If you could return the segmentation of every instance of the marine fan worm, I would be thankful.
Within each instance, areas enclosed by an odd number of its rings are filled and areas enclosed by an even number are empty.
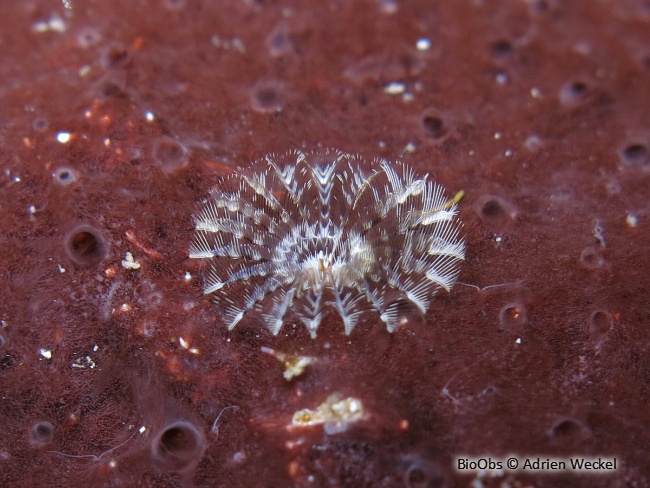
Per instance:
[[[360,157],[334,150],[305,153],[296,149],[283,155],[269,155],[253,165],[251,170],[236,171],[211,190],[208,198],[194,217],[196,229],[189,257],[205,259],[204,292],[214,296],[223,319],[230,330],[245,317],[259,319],[276,335],[285,323],[302,322],[314,338],[325,315],[333,311],[341,317],[346,335],[350,334],[361,319],[377,314],[391,332],[426,312],[434,295],[441,289],[450,290],[458,277],[460,261],[464,259],[465,245],[459,234],[461,224],[457,217],[456,204],[445,197],[443,188],[425,175],[419,178],[410,167],[400,162],[372,161],[373,170],[365,171]]]

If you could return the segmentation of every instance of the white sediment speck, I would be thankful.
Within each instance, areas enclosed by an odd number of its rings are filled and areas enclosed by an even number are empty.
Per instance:
[[[68,143],[71,139],[71,133],[69,132],[59,132],[56,136],[57,141],[62,144],[64,144]]]
[[[70,367],[74,369],[93,369],[97,366],[93,359],[89,356],[84,356],[77,359],[70,364]]]
[[[39,33],[48,32],[55,32],[62,33],[66,31],[67,27],[65,22],[62,18],[57,15],[53,15],[51,18],[46,21],[42,21],[36,22],[32,25],[32,30]]]
[[[39,348],[39,353],[43,358],[47,359],[51,359],[52,357],[52,351],[47,349],[41,348],[40,350]]]
[[[637,226],[638,224],[638,217],[634,214],[628,214],[626,217],[626,222],[627,226],[633,228]]]
[[[136,262],[131,252],[127,252],[125,256],[125,259],[121,261],[122,266],[127,269],[137,270],[141,267],[140,263]]]
[[[402,101],[406,102],[407,103],[411,102],[415,100],[415,96],[413,93],[409,92],[405,92],[402,96]]]
[[[390,83],[384,87],[384,92],[391,95],[399,95],[404,93],[406,89],[406,87],[404,83],[400,82],[392,82]]]
[[[359,399],[352,397],[344,398],[338,393],[333,393],[326,400],[315,409],[305,409],[295,412],[292,418],[292,426],[299,427],[308,427],[323,424],[325,432],[329,435],[341,433],[348,429],[350,425],[363,419],[365,415],[363,405]]]
[[[418,51],[425,51],[429,50],[431,46],[431,42],[429,39],[425,38],[419,38],[416,43],[416,47]]]
[[[416,152],[417,146],[414,142],[408,142],[405,146],[402,152],[405,154],[412,153]]]

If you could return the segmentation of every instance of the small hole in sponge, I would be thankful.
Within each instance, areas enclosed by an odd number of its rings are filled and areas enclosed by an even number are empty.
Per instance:
[[[103,62],[104,66],[108,69],[118,69],[123,68],[127,66],[131,59],[131,53],[126,47],[119,45],[114,45],[109,48],[104,54],[103,58]]]
[[[550,429],[550,437],[562,443],[573,443],[576,441],[580,441],[584,440],[590,436],[590,430],[581,422],[572,418],[563,418],[556,422]]]
[[[49,422],[45,421],[41,421],[34,424],[31,428],[30,433],[32,440],[39,444],[44,444],[49,443],[53,439],[54,431],[54,426]]]
[[[203,434],[192,423],[185,421],[177,421],[167,426],[153,439],[152,448],[152,454],[154,459],[164,468],[172,471],[184,470],[198,463],[202,457],[205,449],[205,440]]]
[[[503,230],[511,221],[515,215],[511,205],[499,197],[492,195],[483,195],[476,201],[475,208],[476,213],[487,226],[494,230]]]
[[[0,357],[0,372],[8,370],[19,364],[19,359],[15,353],[11,353],[9,354],[5,354]]]
[[[502,328],[506,330],[520,332],[527,321],[527,313],[525,308],[518,304],[506,304],[501,310],[499,315]]]
[[[170,173],[178,169],[185,167],[189,162],[189,151],[183,144],[169,137],[161,137],[154,142],[153,147],[153,156],[156,162],[165,172]]]
[[[406,488],[444,488],[449,486],[449,480],[447,475],[443,469],[436,463],[420,459],[415,459],[405,472],[404,479]]]
[[[47,119],[42,117],[39,117],[34,120],[32,124],[33,129],[40,132],[44,131],[48,128],[49,124]]]
[[[74,229],[67,237],[65,243],[65,247],[68,255],[75,263],[81,266],[90,266],[95,265],[102,261],[108,254],[108,247],[100,231],[89,225],[83,225]]]
[[[482,213],[484,217],[489,218],[494,218],[504,216],[505,212],[503,208],[500,204],[498,200],[494,199],[491,199],[486,201],[482,208]]]
[[[572,94],[577,95],[581,95],[586,92],[588,87],[586,83],[582,82],[576,82],[572,84],[571,84],[568,89]]]
[[[78,180],[78,174],[75,170],[68,167],[59,167],[54,171],[53,176],[56,182],[62,186],[66,186]]]
[[[251,95],[251,105],[254,111],[262,113],[276,113],[281,112],[284,108],[284,98],[281,84],[273,81],[264,81],[255,86]]]
[[[428,135],[434,139],[439,139],[447,133],[447,129],[445,127],[445,123],[440,118],[429,115],[422,119],[422,125],[426,131]]]
[[[611,327],[611,316],[608,312],[601,310],[595,310],[591,315],[589,321],[589,331],[591,337],[597,339],[601,337],[607,333]]]
[[[621,157],[624,163],[631,165],[641,166],[648,162],[648,148],[644,144],[640,143],[631,143],[624,148],[621,152]]]
[[[443,143],[456,134],[457,130],[457,122],[454,117],[433,107],[423,111],[420,115],[419,124],[424,134],[428,141],[437,144]]]
[[[407,474],[407,479],[409,486],[413,487],[420,486],[425,486],[426,476],[424,472],[421,468],[417,467],[412,467]]]
[[[433,115],[425,115],[422,120],[422,125],[427,134],[433,139],[439,139],[445,136],[447,132],[444,122],[441,118]]]
[[[567,83],[560,91],[559,100],[561,105],[568,106],[576,106],[585,102],[589,98],[590,86],[584,81],[578,80]]]
[[[100,96],[104,99],[108,99],[125,98],[127,95],[123,88],[122,83],[116,80],[112,80],[107,78],[107,79],[102,81],[99,85],[99,92]]]
[[[507,40],[503,39],[494,42],[490,44],[490,51],[493,57],[498,58],[504,58],[508,56],[512,53],[513,49],[512,44]]]

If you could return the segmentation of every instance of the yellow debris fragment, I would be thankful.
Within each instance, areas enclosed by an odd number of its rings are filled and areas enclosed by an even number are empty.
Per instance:
[[[325,430],[331,434],[341,432],[347,429],[350,424],[361,420],[364,416],[364,411],[362,403],[359,399],[352,397],[343,398],[340,393],[334,393],[328,397],[325,401],[314,410],[308,409],[303,409],[294,413],[292,420],[292,425],[304,427],[325,424]]]
[[[285,369],[283,375],[286,380],[290,381],[294,378],[300,376],[305,371],[306,367],[315,362],[315,358],[307,356],[291,355],[263,346],[261,349],[264,353],[272,355],[282,363]]]
[[[458,204],[464,198],[465,194],[465,190],[460,190],[449,200],[445,206],[445,210],[451,208],[454,204]]]

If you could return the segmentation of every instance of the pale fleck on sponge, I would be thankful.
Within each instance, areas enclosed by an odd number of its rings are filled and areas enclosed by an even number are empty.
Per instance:
[[[466,245],[459,235],[461,224],[457,217],[456,203],[445,196],[442,186],[428,179],[428,174],[418,178],[412,169],[403,163],[378,160],[365,164],[360,157],[330,149],[310,153],[294,150],[282,155],[269,155],[253,164],[251,168],[235,172],[210,191],[209,197],[194,217],[196,229],[189,257],[205,259],[208,265],[204,278],[204,292],[215,296],[222,317],[230,330],[245,317],[258,317],[276,335],[285,323],[298,320],[306,326],[311,336],[315,337],[324,315],[333,310],[341,316],[346,334],[350,334],[360,320],[378,314],[390,333],[426,312],[434,295],[441,289],[450,290],[456,281]]]

